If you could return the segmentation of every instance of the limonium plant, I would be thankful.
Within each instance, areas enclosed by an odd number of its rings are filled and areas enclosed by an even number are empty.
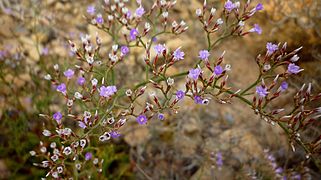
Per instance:
[[[104,159],[98,156],[96,144],[112,143],[112,139],[119,138],[121,134],[120,128],[130,120],[135,120],[140,126],[148,126],[150,121],[161,120],[167,120],[166,112],[179,113],[179,107],[185,104],[180,102],[187,98],[192,99],[196,105],[205,106],[213,101],[223,104],[233,103],[233,101],[240,101],[244,103],[266,122],[281,127],[288,136],[290,146],[295,152],[296,146],[301,146],[305,151],[308,158],[319,164],[313,154],[320,153],[321,138],[317,139],[313,142],[304,142],[300,136],[300,132],[321,116],[321,107],[309,108],[309,103],[320,101],[321,93],[313,95],[311,84],[304,84],[293,97],[294,105],[291,109],[275,109],[270,104],[286,93],[288,86],[288,79],[301,73],[303,69],[296,64],[299,59],[298,53],[303,47],[292,50],[287,50],[287,44],[267,42],[264,54],[260,54],[255,58],[259,74],[256,81],[251,84],[246,88],[239,90],[229,86],[229,73],[234,68],[224,62],[224,52],[218,57],[213,56],[213,52],[219,43],[229,37],[242,37],[252,34],[262,34],[262,29],[257,23],[250,27],[245,22],[264,9],[262,4],[252,4],[249,0],[243,4],[238,1],[227,0],[222,8],[217,10],[213,7],[209,7],[206,1],[195,12],[201,26],[206,35],[205,48],[199,50],[198,54],[190,54],[184,51],[184,46],[173,49],[168,48],[166,44],[157,42],[158,36],[174,35],[178,36],[188,30],[188,26],[184,20],[175,19],[169,16],[177,1],[156,0],[148,10],[141,1],[137,0],[134,8],[128,5],[128,0],[105,0],[101,5],[90,5],[83,14],[88,23],[103,31],[112,38],[113,45],[109,48],[108,52],[102,51],[102,38],[98,35],[82,35],[80,44],[70,40],[70,50],[77,61],[69,63],[66,69],[61,68],[58,64],[53,67],[51,73],[45,75],[45,79],[50,81],[55,91],[64,99],[65,105],[61,106],[59,110],[50,114],[39,114],[42,118],[54,125],[54,129],[44,128],[42,133],[45,139],[31,154],[40,160],[35,165],[47,169],[46,177],[59,178],[72,178],[98,176],[103,172]],[[116,67],[127,60],[133,48],[141,48],[146,78],[139,83],[128,86],[114,80],[117,75]],[[195,57],[195,64],[185,71],[172,75],[168,75],[167,71],[179,62],[183,61],[188,57]],[[179,78],[185,78],[184,88],[175,85]],[[222,166],[222,154],[217,152],[216,156],[218,166]],[[147,93],[146,89],[152,89],[153,93]],[[137,101],[145,100],[144,104]]]

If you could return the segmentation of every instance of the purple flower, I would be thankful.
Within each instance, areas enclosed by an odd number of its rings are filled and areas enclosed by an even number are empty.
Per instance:
[[[197,104],[203,104],[203,99],[199,96],[195,95],[197,96],[194,96],[194,102]]]
[[[283,172],[283,168],[279,167],[276,169],[275,170],[276,175],[277,174],[281,174]]]
[[[109,133],[112,138],[117,138],[121,136],[121,134],[120,134],[116,131],[112,131]]]
[[[255,9],[257,11],[263,10],[263,5],[264,4],[261,3],[257,4],[257,5]]]
[[[176,93],[176,98],[179,100],[183,99],[185,95],[184,91],[180,90],[179,89]]]
[[[179,60],[183,60],[185,55],[185,53],[184,52],[179,49],[181,48],[177,48],[173,53],[173,57],[175,57],[173,59],[177,61]]]
[[[214,74],[217,76],[219,76],[223,73],[224,69],[219,65],[218,65],[214,67]]]
[[[220,169],[223,165],[223,162],[222,153],[220,152],[219,151],[216,155],[216,164]]]
[[[157,45],[155,45],[154,49],[157,55],[161,55],[166,49],[165,45],[159,44]]]
[[[53,119],[57,121],[57,123],[60,123],[62,118],[62,114],[59,112],[57,112],[53,114]]]
[[[49,53],[49,49],[50,48],[47,47],[43,48],[41,54],[44,55],[48,55]]]
[[[264,87],[261,85],[262,86],[257,86],[256,88],[256,92],[259,96],[259,97],[263,98],[261,97],[266,97],[268,93],[267,88],[268,87]]]
[[[66,92],[66,85],[63,83],[61,83],[61,84],[57,86],[56,90],[59,92],[63,93],[64,95]]]
[[[98,14],[96,18],[96,22],[99,24],[103,24],[104,22],[104,20],[101,14]]]
[[[273,44],[270,42],[268,42],[266,46],[268,55],[270,55],[274,53],[274,52],[278,50],[278,45],[274,44]]]
[[[88,160],[92,159],[92,153],[88,152],[85,154],[85,160],[87,160],[88,162]]]
[[[164,120],[165,117],[164,114],[160,113],[158,115],[158,119],[160,120]]]
[[[87,13],[91,15],[94,15],[96,10],[94,6],[88,6],[87,9]]]
[[[227,0],[224,6],[225,9],[229,12],[231,12],[235,7],[233,3],[229,0]]]
[[[291,74],[296,74],[302,71],[303,71],[303,69],[299,69],[301,68],[293,63],[290,63],[288,66],[288,67],[287,71]]]
[[[201,69],[200,68],[196,68],[194,69],[190,69],[189,72],[188,77],[196,81],[199,77],[201,73]]]
[[[156,42],[157,40],[156,36],[155,38],[154,36],[152,39],[152,42]]]
[[[260,26],[258,24],[254,24],[254,27],[248,31],[251,32],[256,32],[258,34],[262,34],[262,30]]]
[[[85,82],[86,81],[84,77],[79,77],[77,81],[78,85],[82,86]]]
[[[283,92],[284,91],[288,88],[288,83],[285,81],[283,81],[280,86],[280,90]]]
[[[139,33],[137,29],[131,29],[130,32],[130,40],[135,40]]]
[[[136,17],[140,17],[139,18],[143,16],[145,12],[144,8],[141,6],[140,7],[136,9],[135,13]]]
[[[74,73],[75,72],[71,69],[69,69],[64,72],[64,76],[68,78],[66,79],[71,79],[73,77]]]
[[[141,114],[142,115],[139,115],[136,119],[137,122],[141,125],[143,125],[147,123],[147,117],[145,115]]]
[[[201,50],[200,52],[199,50],[199,56],[198,57],[203,60],[208,60],[208,58],[210,55],[209,51],[205,50]]]
[[[130,10],[128,10],[127,14],[126,12],[126,17],[129,19],[131,19],[132,14]]]
[[[129,53],[129,48],[126,46],[121,46],[121,54],[125,56],[126,55]]]
[[[78,124],[80,128],[85,129],[87,127],[85,123],[81,121],[79,121],[79,124]]]
[[[100,96],[105,97],[109,97],[116,93],[117,91],[117,90],[116,86],[110,86],[104,87],[106,86],[101,86],[100,89]]]

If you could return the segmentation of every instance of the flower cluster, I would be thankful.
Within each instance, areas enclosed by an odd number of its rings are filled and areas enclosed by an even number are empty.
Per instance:
[[[279,44],[267,43],[265,56],[258,55],[256,59],[260,73],[258,79],[246,89],[233,91],[228,82],[231,65],[224,63],[224,51],[219,57],[215,57],[211,51],[223,40],[229,37],[238,36],[242,37],[253,32],[261,34],[262,30],[257,23],[246,31],[245,22],[257,12],[263,9],[262,4],[258,4],[250,10],[250,0],[243,5],[239,2],[226,1],[220,13],[213,7],[209,10],[205,0],[203,7],[196,10],[196,14],[205,31],[207,40],[206,47],[199,50],[198,55],[187,55],[195,60],[195,66],[186,71],[173,75],[168,75],[167,70],[188,57],[182,46],[171,49],[164,43],[157,43],[157,37],[164,34],[179,35],[188,29],[184,20],[179,23],[169,17],[170,11],[177,1],[156,0],[150,9],[145,8],[141,1],[137,1],[135,10],[131,11],[126,0],[111,1],[105,0],[101,8],[90,5],[87,9],[86,18],[89,23],[104,31],[112,37],[113,43],[107,53],[102,51],[102,40],[97,33],[94,42],[89,34],[81,37],[81,45],[69,40],[71,51],[77,60],[76,64],[62,71],[58,64],[52,68],[53,73],[45,75],[45,79],[51,82],[64,100],[66,109],[61,108],[57,112],[50,114],[40,114],[43,118],[55,125],[55,130],[44,130],[43,135],[52,139],[52,143],[57,142],[49,151],[43,142],[38,152],[33,151],[31,155],[40,154],[45,159],[39,166],[48,168],[48,174],[54,178],[74,176],[71,172],[76,172],[87,166],[97,167],[98,173],[102,172],[102,162],[95,158],[98,154],[90,146],[90,142],[103,144],[121,136],[121,127],[125,125],[127,121],[134,120],[139,125],[145,125],[153,120],[166,120],[166,113],[177,113],[179,108],[178,104],[186,98],[192,99],[196,104],[207,105],[212,99],[222,104],[231,103],[233,99],[239,99],[251,108],[265,120],[273,124],[279,124],[290,136],[291,143],[295,141],[304,146],[297,132],[321,116],[320,107],[309,110],[305,109],[306,104],[320,99],[321,95],[312,95],[310,83],[307,88],[303,87],[294,97],[295,107],[290,114],[282,115],[283,109],[270,110],[269,105],[283,93],[287,91],[289,78],[303,71],[297,64],[299,58],[297,54],[301,48],[287,53],[285,43],[281,48]],[[143,59],[146,79],[132,87],[128,87],[122,82],[116,82],[117,66],[128,58],[133,47],[143,49]],[[184,88],[176,88],[175,77],[185,77]],[[321,148],[318,139],[306,153],[312,153],[316,152]],[[217,167],[221,168],[223,164],[222,155],[219,151],[215,156]],[[275,68],[284,68],[282,73],[275,73]],[[156,18],[157,22],[151,24],[150,19]],[[71,127],[67,126],[72,122],[77,125]],[[147,88],[153,90],[147,95]],[[218,37],[214,42],[214,32]],[[143,104],[138,99],[146,101]]]

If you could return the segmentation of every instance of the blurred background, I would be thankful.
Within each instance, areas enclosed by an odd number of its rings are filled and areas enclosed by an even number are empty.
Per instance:
[[[223,105],[213,102],[207,106],[195,106],[192,101],[186,100],[179,113],[164,122],[155,121],[147,126],[139,126],[134,122],[130,122],[121,131],[122,137],[106,147],[106,179],[275,179],[274,163],[292,178],[313,179],[321,179],[320,169],[305,159],[304,151],[298,147],[297,152],[292,152],[286,137],[281,129],[267,123],[254,114],[252,110],[235,101],[232,105]],[[83,16],[88,5],[96,4],[96,1],[48,0],[0,0],[0,7],[0,156],[0,179],[38,179],[44,175],[45,171],[32,165],[34,161],[28,152],[38,145],[42,138],[43,123],[37,114],[53,112],[62,101],[52,89],[49,82],[42,78],[55,63],[64,65],[74,58],[69,53],[68,39],[79,39],[80,35],[87,33],[93,35],[97,32],[101,34],[107,47],[113,44],[108,36],[94,27],[87,24]],[[255,80],[258,73],[254,59],[257,54],[264,53],[266,42],[287,42],[289,51],[304,46],[300,54],[299,65],[306,70],[296,78],[291,79],[289,92],[277,104],[278,108],[292,105],[289,99],[302,84],[312,82],[315,92],[321,92],[321,0],[260,0],[264,5],[264,11],[257,14],[249,23],[259,23],[263,30],[262,35],[250,35],[243,38],[229,39],[225,41],[212,53],[216,58],[226,49],[225,60],[232,65],[230,84],[236,88],[243,88]],[[170,37],[161,36],[158,42],[165,42],[170,49],[182,46],[187,55],[181,66],[172,69],[173,73],[184,70],[193,65],[195,61],[188,54],[195,56],[199,49],[206,47],[206,40],[200,25],[195,16],[195,8],[202,7],[203,1],[197,0],[178,0],[171,16],[185,20],[189,26],[189,30],[180,36]],[[320,135],[321,120],[310,127],[302,136],[309,141]],[[137,59],[141,51],[136,50],[131,54],[125,68],[132,69],[139,63]],[[222,0],[208,0],[208,4],[219,9],[226,2]],[[152,2],[147,0],[142,3],[147,7],[151,6]],[[137,78],[145,74],[141,73],[132,77]],[[117,72],[124,75],[128,72]]]

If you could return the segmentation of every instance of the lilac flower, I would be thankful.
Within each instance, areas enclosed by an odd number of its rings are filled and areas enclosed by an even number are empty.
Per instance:
[[[96,6],[88,6],[87,9],[87,13],[91,15],[94,15],[96,10],[95,7]]]
[[[225,9],[229,12],[231,12],[235,7],[233,3],[229,0],[227,0],[224,6]]]
[[[198,57],[203,60],[208,60],[208,58],[210,55],[209,51],[205,50],[201,50],[200,52],[199,50],[199,56]]]
[[[130,40],[135,40],[139,33],[137,29],[131,29],[130,32]]]
[[[268,87],[264,87],[261,85],[262,86],[257,86],[256,88],[256,92],[259,96],[260,97],[262,98],[267,96],[268,93],[267,88]]]
[[[160,120],[164,120],[165,117],[164,114],[160,113],[158,115],[158,119]]]
[[[145,115],[141,114],[142,115],[139,115],[136,119],[137,122],[141,125],[148,123],[147,122],[147,117]]]
[[[279,167],[276,169],[275,168],[275,173],[278,174],[282,174],[283,172],[283,168]]]
[[[283,81],[280,86],[280,90],[283,92],[284,91],[288,88],[288,83],[285,81]]]
[[[166,49],[165,45],[159,44],[155,46],[154,49],[157,55],[161,55]]]
[[[79,77],[77,80],[78,85],[82,86],[85,82],[86,81],[84,77]]]
[[[263,10],[263,5],[264,4],[261,3],[257,4],[257,5],[255,9],[257,11]]]
[[[196,81],[199,77],[201,73],[201,69],[200,68],[196,68],[194,69],[190,69],[189,72],[188,77]]]
[[[74,73],[75,72],[71,69],[69,69],[64,72],[64,76],[68,78],[66,79],[71,79],[73,77]]]
[[[176,93],[176,98],[179,100],[183,99],[185,95],[184,91],[180,90],[179,89]]]
[[[220,152],[219,151],[216,155],[216,164],[220,169],[223,165],[223,162],[222,153]]]
[[[303,69],[299,69],[301,68],[293,63],[290,63],[288,66],[288,67],[287,71],[291,74],[296,74],[302,71],[303,71]]]
[[[224,69],[219,65],[218,65],[214,67],[214,74],[217,76],[219,76],[223,73]]]
[[[79,121],[79,124],[78,124],[80,128],[85,129],[87,127],[85,123],[81,121]]]
[[[121,54],[125,56],[126,55],[129,53],[129,48],[126,46],[121,46]]]
[[[66,85],[63,83],[61,83],[61,84],[57,86],[56,90],[59,92],[63,93],[64,95],[66,92]]]
[[[183,60],[185,55],[185,53],[184,52],[179,49],[181,48],[177,48],[173,53],[174,58],[173,59],[177,61],[179,60]]]
[[[112,131],[111,130],[110,135],[112,138],[117,138],[121,136],[121,134],[120,134],[116,131]]]
[[[104,87],[106,86],[101,86],[100,89],[100,96],[105,97],[109,97],[116,93],[117,91],[117,90],[116,86],[110,86]]]
[[[140,17],[139,18],[143,16],[145,12],[144,8],[141,6],[140,7],[136,9],[135,13],[136,17]]]
[[[270,42],[268,42],[266,46],[268,55],[270,55],[274,53],[274,52],[278,50],[278,45],[274,44],[273,44]]]
[[[195,95],[197,96],[194,96],[194,102],[197,104],[203,104],[203,99],[199,96]]]
[[[103,24],[104,22],[104,20],[101,14],[98,14],[96,18],[96,22],[99,24]]]
[[[260,26],[258,24],[254,24],[254,27],[248,31],[251,32],[256,32],[258,34],[262,34],[262,30]]]
[[[62,118],[62,114],[59,112],[57,112],[53,114],[53,119],[57,121],[57,123],[60,123]]]
[[[92,153],[91,152],[87,152],[85,155],[85,160],[87,161],[91,159],[92,159]]]
[[[152,39],[152,42],[156,42],[157,40],[156,36],[155,38],[154,36]]]
[[[49,53],[49,48],[48,47],[44,47],[42,50],[41,54],[44,55],[48,55]]]

